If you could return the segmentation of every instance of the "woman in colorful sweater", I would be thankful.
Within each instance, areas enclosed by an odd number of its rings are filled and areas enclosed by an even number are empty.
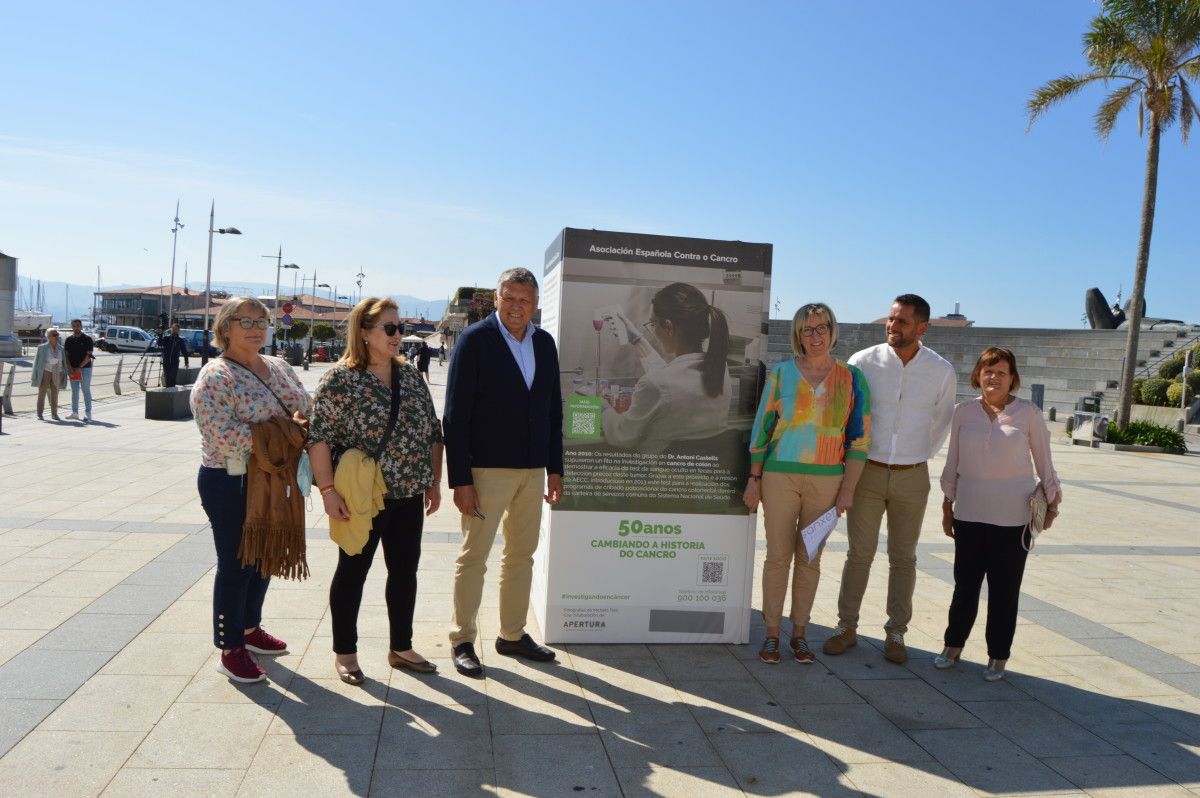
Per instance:
[[[779,634],[790,566],[792,570],[791,635],[790,648],[796,661],[806,665],[815,659],[804,637],[819,580],[821,551],[810,561],[800,531],[834,506],[839,516],[853,503],[853,495],[867,457],[870,421],[869,389],[864,375],[855,367],[833,359],[831,352],[837,341],[837,322],[833,311],[822,302],[802,306],[793,318],[792,347],[796,357],[776,364],[769,372],[751,436],[751,469],[743,500],[752,512],[763,503],[767,548],[762,577],[765,638],[759,656],[765,663],[779,662]]]

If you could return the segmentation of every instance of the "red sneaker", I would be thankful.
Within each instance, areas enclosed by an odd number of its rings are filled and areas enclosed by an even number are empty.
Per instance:
[[[217,670],[234,681],[241,683],[256,683],[266,679],[266,671],[257,664],[245,647],[239,647],[221,655]]]
[[[278,655],[287,653],[287,644],[269,633],[260,626],[251,633],[244,636],[244,647],[251,652],[262,655]]]

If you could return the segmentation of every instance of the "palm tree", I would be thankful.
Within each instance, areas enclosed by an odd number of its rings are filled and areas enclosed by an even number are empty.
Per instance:
[[[1082,74],[1069,74],[1052,80],[1035,90],[1027,104],[1028,130],[1045,110],[1093,83],[1117,84],[1095,113],[1095,131],[1102,140],[1107,140],[1120,114],[1137,98],[1139,135],[1148,129],[1148,137],[1139,241],[1128,317],[1128,337],[1120,384],[1118,421],[1122,430],[1127,426],[1132,402],[1132,385],[1137,364],[1138,341],[1143,314],[1144,294],[1156,200],[1161,133],[1178,119],[1182,141],[1186,145],[1193,119],[1200,119],[1200,110],[1192,98],[1189,80],[1200,80],[1200,0],[1103,0],[1101,13],[1092,20],[1089,31],[1083,35],[1084,54],[1092,71]]]

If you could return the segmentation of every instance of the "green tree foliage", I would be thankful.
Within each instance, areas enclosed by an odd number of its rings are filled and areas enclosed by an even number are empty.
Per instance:
[[[1083,37],[1083,52],[1090,70],[1053,79],[1034,91],[1027,104],[1029,128],[1050,107],[1073,96],[1090,84],[1101,83],[1110,90],[1094,115],[1096,134],[1106,141],[1121,113],[1136,102],[1139,132],[1147,132],[1147,147],[1139,239],[1132,287],[1125,362],[1120,383],[1119,420],[1122,427],[1128,425],[1155,209],[1161,133],[1178,120],[1182,142],[1187,143],[1193,121],[1200,116],[1200,110],[1193,99],[1190,81],[1200,80],[1200,0],[1101,0],[1101,10]]]
[[[1183,394],[1186,387],[1187,395],[1186,402],[1189,403],[1194,399],[1194,391],[1188,386],[1186,386],[1179,382],[1175,382],[1168,386],[1166,394],[1167,402],[1168,406],[1179,407],[1183,398]]]
[[[307,322],[297,320],[292,323],[289,336],[291,340],[299,341],[307,337],[309,332],[309,326]]]
[[[312,330],[312,336],[315,340],[322,341],[330,341],[337,337],[337,332],[333,325],[323,322],[318,322],[313,325]]]
[[[1141,390],[1141,396],[1144,404],[1156,406],[1167,406],[1167,392],[1168,388],[1171,384],[1169,380],[1162,378],[1148,378],[1143,382]]]

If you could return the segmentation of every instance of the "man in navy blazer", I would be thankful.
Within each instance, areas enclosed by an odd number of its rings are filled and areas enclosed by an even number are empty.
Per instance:
[[[544,662],[555,660],[555,652],[535,642],[524,630],[529,604],[533,559],[539,535],[543,499],[553,506],[563,493],[562,403],[557,350],[552,336],[531,323],[538,301],[537,279],[528,269],[506,270],[499,278],[495,313],[466,329],[459,337],[450,362],[443,422],[449,481],[460,513],[464,540],[457,562],[454,589],[454,613],[450,635],[455,667],[462,674],[479,678],[484,672],[474,648],[487,559],[502,519],[505,539],[500,578],[500,629],[495,646],[498,653]]]

